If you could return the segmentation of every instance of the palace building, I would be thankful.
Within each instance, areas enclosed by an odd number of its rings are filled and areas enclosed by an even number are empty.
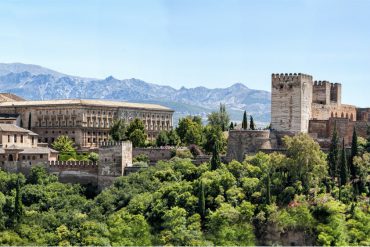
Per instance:
[[[31,130],[39,135],[38,140],[40,142],[51,144],[59,135],[66,135],[70,137],[80,149],[96,148],[99,142],[105,142],[109,140],[109,131],[115,120],[122,119],[128,123],[136,118],[142,119],[148,134],[148,139],[154,140],[161,130],[171,130],[173,127],[173,110],[163,106],[152,104],[131,103],[118,101],[83,99],[50,100],[40,101],[32,101],[24,100],[14,95],[9,94],[0,94],[0,123],[13,123],[21,127]],[[1,95],[7,96],[2,98]]]

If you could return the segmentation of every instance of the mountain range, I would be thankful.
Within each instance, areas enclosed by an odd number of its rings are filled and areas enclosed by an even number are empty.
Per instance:
[[[270,120],[270,102],[271,104],[270,92],[251,89],[241,83],[236,83],[229,87],[211,89],[203,87],[188,88],[182,87],[179,90],[169,86],[158,85],[133,78],[120,80],[110,76],[104,79],[85,78],[81,77],[68,75],[36,65],[17,63],[0,63],[0,92],[6,92],[13,93],[30,100],[65,99],[75,98],[96,99],[105,99],[118,100],[143,103],[154,103],[163,105],[171,108],[175,110],[174,119],[176,124],[178,119],[186,115],[199,115],[206,119],[207,114],[218,109],[220,103],[225,103],[232,121],[241,121],[243,112],[245,110],[254,117],[255,121],[261,125],[267,124]]]

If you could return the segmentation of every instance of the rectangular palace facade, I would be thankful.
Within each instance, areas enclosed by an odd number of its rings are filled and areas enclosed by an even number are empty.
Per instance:
[[[142,120],[147,131],[149,140],[154,140],[161,130],[171,130],[173,127],[173,110],[163,106],[152,104],[144,104],[115,101],[99,100],[67,99],[69,100],[56,100],[34,101],[23,100],[17,101],[6,101],[0,102],[0,114],[10,114],[17,117],[15,123],[19,126],[31,130],[39,135],[39,142],[51,144],[59,135],[67,135],[73,140],[80,149],[86,149],[95,147],[101,142],[105,142],[109,140],[109,131],[115,120],[121,119],[128,123],[137,117]]]

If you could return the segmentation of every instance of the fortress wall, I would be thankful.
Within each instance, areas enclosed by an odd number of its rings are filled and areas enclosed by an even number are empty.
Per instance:
[[[314,103],[312,105],[312,119],[317,120],[327,120],[331,117],[338,118],[346,118],[355,121],[357,116],[356,107],[351,105],[344,105],[346,104],[339,105],[335,103],[330,103],[332,104],[325,105]]]
[[[310,120],[309,125],[309,133],[314,139],[321,138],[327,138],[330,136],[329,131],[329,122],[326,120]]]
[[[271,148],[270,135],[270,131],[268,130],[258,131],[260,130],[230,130],[229,135],[227,147],[227,151],[226,160],[228,162],[234,159],[240,162],[244,160],[246,154],[252,154],[256,153],[261,149],[267,149]]]
[[[133,157],[138,156],[136,155],[144,154],[148,156],[150,161],[150,162],[155,163],[160,160],[168,160],[172,158],[173,156],[173,152],[175,152],[177,150],[173,148],[134,148],[133,151]]]

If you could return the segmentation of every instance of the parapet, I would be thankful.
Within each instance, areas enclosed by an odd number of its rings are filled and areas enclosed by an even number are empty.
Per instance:
[[[67,167],[97,167],[98,165],[98,163],[97,162],[87,161],[48,161],[48,166],[53,167],[58,167],[56,166],[62,167],[60,166]]]
[[[124,146],[130,143],[129,141],[119,142],[112,141],[110,142],[100,142],[99,144],[99,148],[108,148],[118,146]]]
[[[315,87],[326,86],[328,84],[332,85],[334,83],[330,83],[330,82],[325,80],[323,81],[319,81],[315,80],[313,86]]]
[[[272,77],[272,81],[279,82],[296,81],[294,80],[305,79],[312,80],[312,76],[307,74],[299,73],[279,73],[274,74],[273,72]]]

